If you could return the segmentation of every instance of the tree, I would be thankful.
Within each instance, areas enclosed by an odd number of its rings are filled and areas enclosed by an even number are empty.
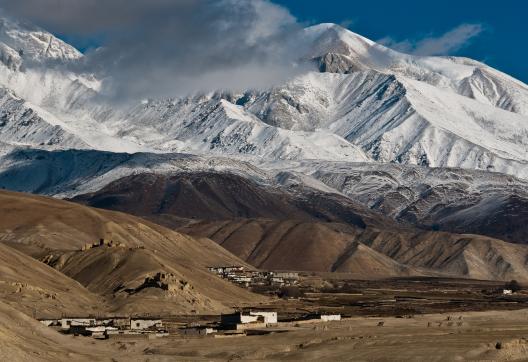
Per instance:
[[[513,290],[511,291],[513,292],[517,292],[521,290],[521,286],[519,284],[516,280],[512,280],[505,285],[505,289]]]
[[[290,298],[298,298],[302,296],[303,294],[299,287],[295,286],[285,286],[287,287],[282,287],[278,294],[280,296],[279,297],[287,299]]]

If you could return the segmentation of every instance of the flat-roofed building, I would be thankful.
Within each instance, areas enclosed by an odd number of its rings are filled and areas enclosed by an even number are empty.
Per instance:
[[[339,314],[335,314],[331,315],[321,315],[320,318],[323,321],[337,321],[341,320],[341,315]]]
[[[130,329],[133,330],[142,330],[152,328],[161,328],[162,326],[162,321],[159,319],[151,319],[138,318],[134,319],[130,319]]]
[[[267,324],[275,324],[279,321],[278,320],[277,312],[253,311],[252,310],[249,314],[252,316],[260,316],[263,318],[263,322]]]
[[[60,320],[61,328],[64,329],[68,329],[72,326],[77,326],[88,327],[95,326],[96,324],[96,319],[94,318],[63,318]]]

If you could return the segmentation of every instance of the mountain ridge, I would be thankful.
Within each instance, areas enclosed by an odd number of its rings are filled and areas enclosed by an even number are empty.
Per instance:
[[[219,155],[235,158],[264,158],[269,160],[302,159],[385,162],[490,170],[526,177],[528,173],[526,149],[528,142],[528,86],[479,62],[463,58],[415,56],[399,53],[334,24],[323,24],[306,28],[302,35],[307,46],[304,54],[298,54],[299,59],[315,62],[313,70],[266,90],[214,91],[193,96],[155,100],[138,100],[131,106],[98,104],[93,97],[98,95],[98,81],[88,74],[61,73],[55,67],[40,74],[38,69],[11,69],[16,57],[10,53],[10,64],[3,64],[7,72],[0,83],[26,101],[42,119],[49,119],[50,127],[62,127],[61,133],[70,132],[81,141],[75,142],[53,138],[45,128],[36,130],[25,128],[22,121],[15,122],[18,132],[4,131],[4,142],[20,145],[31,135],[40,141],[31,143],[30,147],[49,148],[48,142],[56,148],[87,148],[112,151],[182,152]],[[44,82],[36,89],[30,89],[24,84],[40,77]],[[9,35],[12,30],[7,22],[1,32]],[[32,47],[30,30],[26,30],[28,47]],[[82,55],[68,57],[74,60]]]
[[[310,231],[322,238],[342,232],[328,229],[328,222],[355,228],[353,233],[334,238],[333,253],[320,268],[326,271],[350,269],[371,259],[375,268],[390,273],[422,273],[422,268],[472,277],[504,278],[524,268],[521,262],[509,253],[523,253],[527,236],[524,208],[528,203],[528,98],[528,86],[484,64],[465,58],[417,56],[399,53],[334,24],[324,24],[304,29],[301,50],[296,56],[309,69],[267,89],[216,90],[176,97],[100,102],[105,95],[95,74],[78,73],[60,64],[79,61],[83,56],[45,31],[7,22],[0,27],[0,188],[37,193],[74,200],[96,206],[131,212],[177,228],[199,219],[203,222],[267,218],[279,223],[302,222],[280,246],[283,251],[294,245],[301,251],[305,246],[301,239]],[[254,241],[257,252],[250,259],[260,265],[285,267],[290,262],[264,242]],[[89,266],[109,256],[94,253],[85,265],[80,255],[65,252],[59,256],[50,256],[46,260],[75,274],[57,260],[69,260],[71,265]],[[116,252],[113,259],[143,258],[148,265],[159,265],[158,256],[139,252],[124,256]],[[320,240],[312,240],[303,266],[309,268],[318,250],[326,248]],[[45,52],[39,46],[42,39],[64,51]],[[419,247],[431,257],[425,261],[411,251]],[[453,258],[453,264],[442,262],[439,257]],[[413,240],[414,244],[398,236],[398,232]],[[404,246],[408,254],[394,252]],[[508,262],[514,272],[504,271]],[[507,263],[488,256],[495,254]]]

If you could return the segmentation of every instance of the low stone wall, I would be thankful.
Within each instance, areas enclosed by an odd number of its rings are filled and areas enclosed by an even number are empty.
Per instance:
[[[243,330],[257,328],[266,328],[268,324],[264,323],[240,323],[236,325],[236,330]]]

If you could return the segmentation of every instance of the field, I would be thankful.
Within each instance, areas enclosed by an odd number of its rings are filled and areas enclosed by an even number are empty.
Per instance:
[[[399,316],[423,314],[451,312],[498,310],[507,310],[518,309],[528,306],[528,293],[522,290],[512,295],[503,295],[503,290],[507,283],[502,282],[455,279],[429,278],[399,278],[367,281],[340,279],[338,275],[331,278],[327,275],[304,277],[299,288],[302,296],[294,300],[289,300],[285,303],[278,301],[274,301],[276,309],[283,312],[287,310],[294,314],[300,314],[304,311],[314,313],[320,312],[327,313],[339,313],[346,317],[365,316]]]
[[[301,297],[292,299],[272,298],[270,302],[253,305],[253,310],[276,310],[279,314],[279,322],[276,326],[241,334],[229,335],[185,336],[178,333],[178,328],[187,325],[216,325],[220,316],[210,315],[164,316],[164,323],[171,333],[169,337],[151,338],[143,336],[111,336],[109,340],[96,341],[88,337],[63,336],[84,353],[90,352],[89,357],[81,354],[78,359],[128,361],[180,361],[285,360],[299,361],[316,360],[438,361],[455,360],[526,360],[528,353],[528,294],[522,290],[510,296],[501,294],[505,283],[468,280],[424,278],[359,281],[345,279],[338,275],[305,275],[300,282]],[[326,322],[307,320],[314,313],[340,313],[343,317],[342,321]]]
[[[203,337],[185,338],[174,336],[157,340],[139,339],[112,339],[96,343],[106,350],[115,350],[115,360],[133,360],[166,361],[173,360],[196,361],[268,360],[290,360],[294,361],[321,360],[343,361],[347,360],[414,361],[481,360],[525,360],[528,353],[528,342],[525,338],[528,334],[528,311],[524,310],[508,311],[465,312],[448,314],[432,314],[416,316],[409,318],[385,317],[356,317],[337,322],[329,322],[324,324],[291,324],[286,333],[277,333],[261,336],[250,336],[226,338]]]

